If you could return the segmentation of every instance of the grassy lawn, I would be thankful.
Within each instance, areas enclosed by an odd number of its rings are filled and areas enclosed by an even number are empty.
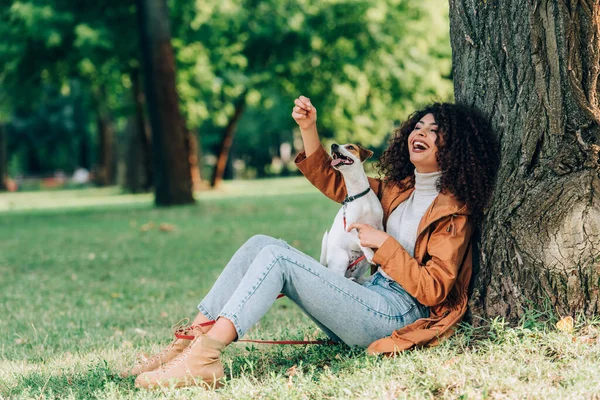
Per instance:
[[[150,195],[120,195],[116,189],[91,189],[62,192],[0,194],[0,398],[286,398],[591,398],[600,393],[600,345],[597,324],[579,320],[573,333],[557,331],[552,324],[533,319],[511,329],[496,320],[488,331],[465,329],[436,348],[411,351],[389,359],[366,356],[362,351],[342,346],[277,346],[232,344],[223,355],[228,378],[225,387],[213,393],[200,388],[141,392],[134,387],[132,378],[122,379],[116,374],[132,363],[139,352],[153,353],[170,341],[170,326],[183,317],[193,317],[197,305],[234,251],[250,236],[260,233],[282,238],[310,255],[318,257],[322,231],[330,225],[338,206],[318,193],[302,178],[229,183],[217,192],[199,192],[197,205],[164,209],[153,208]],[[295,339],[325,335],[287,299],[281,299],[246,337],[258,338]],[[158,228],[165,222],[175,229],[164,231]]]

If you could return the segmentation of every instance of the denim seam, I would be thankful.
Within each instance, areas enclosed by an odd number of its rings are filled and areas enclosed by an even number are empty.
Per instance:
[[[282,243],[284,245],[282,246],[289,250],[291,247],[286,241],[280,238],[279,239],[275,239]]]
[[[284,256],[280,256],[285,260],[302,268],[316,276],[322,280],[326,284],[332,288],[345,295],[351,299],[356,301],[368,310],[381,317],[387,318],[391,320],[404,320],[404,318],[414,307],[414,303],[409,311],[399,316],[393,316],[385,314],[379,311],[372,308],[366,304],[360,299],[346,292],[340,288],[334,285],[327,280],[325,278],[309,268],[306,265],[298,263],[291,259]]]
[[[233,314],[237,314],[240,310],[252,296],[256,291],[260,285],[261,285],[265,278],[272,269],[275,263],[277,263],[284,256],[280,256],[276,257],[263,272],[259,278],[258,282],[254,285],[253,290],[246,295],[241,301],[239,305],[233,313]]]
[[[203,302],[199,303],[197,307],[204,316],[211,320],[215,320],[216,318],[209,312],[205,306],[204,307],[202,303]]]
[[[385,289],[385,286],[379,285],[377,283],[378,280],[382,280],[387,283],[389,291],[395,294],[412,303],[409,308],[405,313],[401,314],[402,318],[406,317],[416,309],[420,312],[421,310],[420,304],[417,304],[417,302],[399,283],[392,279],[389,279],[379,273],[379,277],[373,280],[373,286],[377,286],[381,287]],[[399,290],[394,287],[394,285],[398,285],[400,289]],[[406,299],[408,296],[408,300]]]

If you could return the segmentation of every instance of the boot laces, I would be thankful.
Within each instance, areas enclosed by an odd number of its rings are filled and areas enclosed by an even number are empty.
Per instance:
[[[158,360],[159,362],[163,358],[179,339],[175,338],[169,345],[160,352],[156,354],[151,357],[145,359],[140,365],[143,366],[149,365],[151,363]],[[183,318],[171,327],[173,333],[181,331],[187,331],[190,327],[189,322],[189,318]]]
[[[161,372],[165,372],[172,368],[181,362],[188,357],[188,356],[191,352],[192,347],[196,341],[200,338],[201,338],[201,335],[197,335],[192,341],[186,349],[185,349],[178,355],[167,363],[166,363],[160,367]]]

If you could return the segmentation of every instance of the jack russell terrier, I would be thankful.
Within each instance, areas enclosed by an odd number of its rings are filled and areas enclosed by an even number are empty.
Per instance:
[[[371,189],[363,167],[364,161],[372,156],[373,152],[354,144],[339,145],[334,143],[331,147],[332,159],[331,166],[340,172],[343,176],[348,194],[334,220],[332,228],[323,235],[320,263],[338,273],[361,283],[364,273],[369,269],[374,253],[372,249],[361,246],[357,231],[346,232],[347,227],[354,223],[368,224],[379,230],[383,230],[383,209],[376,195]]]

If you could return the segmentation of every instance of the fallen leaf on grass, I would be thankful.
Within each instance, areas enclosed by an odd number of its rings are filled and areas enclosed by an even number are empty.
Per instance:
[[[443,366],[447,367],[452,366],[458,362],[458,357],[454,357],[450,359],[443,363]]]
[[[557,322],[556,327],[559,331],[570,333],[573,332],[574,326],[574,321],[572,317],[568,316],[561,319],[561,320]]]
[[[150,230],[154,228],[155,226],[153,222],[149,222],[145,224],[144,224],[140,227],[140,231],[145,232]]]
[[[135,328],[134,331],[138,334],[142,336],[143,336],[147,335],[147,331],[144,330],[139,328]]]
[[[596,344],[598,339],[592,336],[586,335],[585,336],[573,337],[572,340],[573,343],[594,344]]]
[[[296,365],[291,366],[286,372],[286,375],[288,375],[288,379],[287,384],[288,388],[290,388],[293,386],[293,382],[292,377],[298,374],[297,373]]]
[[[175,226],[171,224],[166,223],[162,223],[161,225],[160,223],[159,229],[164,232],[171,232],[176,230]]]
[[[297,370],[297,365],[293,365],[293,366],[287,369],[286,374],[288,376],[293,376],[297,375],[298,371]]]

